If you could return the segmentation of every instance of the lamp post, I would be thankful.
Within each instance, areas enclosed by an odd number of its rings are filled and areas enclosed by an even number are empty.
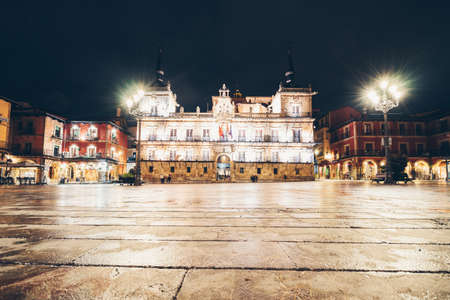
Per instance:
[[[138,90],[136,94],[131,98],[126,100],[126,104],[129,110],[129,114],[135,118],[137,122],[137,131],[136,135],[137,141],[136,166],[135,181],[135,185],[137,186],[141,185],[141,168],[140,164],[141,158],[141,128],[142,118],[145,113],[141,108],[140,102],[144,95],[144,90]]]
[[[400,89],[399,84],[392,79],[388,78],[382,78],[378,79],[374,87],[368,89],[366,97],[373,103],[375,110],[383,112],[384,118],[384,133],[383,141],[384,139],[385,157],[385,177],[384,184],[391,184],[395,182],[392,176],[392,172],[391,168],[389,148],[390,146],[389,140],[390,134],[388,126],[388,112],[399,105],[399,101],[403,95],[403,93]]]

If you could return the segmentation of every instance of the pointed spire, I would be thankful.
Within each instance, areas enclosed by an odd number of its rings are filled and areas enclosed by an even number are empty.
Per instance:
[[[161,87],[166,86],[166,84],[164,78],[164,71],[162,68],[162,53],[163,51],[160,47],[158,54],[156,68],[155,73],[156,71],[156,79],[155,81],[156,85],[161,86]]]
[[[288,69],[285,73],[284,75],[283,86],[286,87],[295,87],[295,72],[292,55],[292,50],[290,46],[288,49]]]

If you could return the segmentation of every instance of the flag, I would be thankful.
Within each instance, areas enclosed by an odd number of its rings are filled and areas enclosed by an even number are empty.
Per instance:
[[[229,133],[230,137],[232,137],[232,127],[230,124],[230,128]]]
[[[223,137],[223,133],[222,126],[219,125],[219,136],[222,137]]]

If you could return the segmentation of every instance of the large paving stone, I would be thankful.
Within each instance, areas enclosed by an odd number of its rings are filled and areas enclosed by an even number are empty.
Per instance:
[[[186,276],[177,299],[322,299],[450,299],[450,275],[432,274],[387,273],[331,272],[306,272],[284,271],[226,270],[190,270]]]

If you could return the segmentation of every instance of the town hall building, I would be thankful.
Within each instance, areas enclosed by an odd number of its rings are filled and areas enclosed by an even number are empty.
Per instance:
[[[137,131],[138,144],[141,148],[141,177],[144,182],[158,182],[162,176],[171,177],[174,182],[245,182],[257,177],[259,181],[290,181],[313,180],[314,140],[312,110],[312,96],[316,94],[310,87],[302,88],[295,84],[295,74],[290,53],[289,54],[289,68],[274,95],[269,97],[245,97],[239,92],[231,94],[225,83],[219,90],[217,96],[212,96],[212,109],[202,113],[199,107],[193,112],[184,112],[184,108],[178,104],[176,95],[172,92],[170,83],[166,81],[159,62],[157,68],[157,79],[150,89],[144,90],[136,105],[140,113],[137,121],[141,129]]]

